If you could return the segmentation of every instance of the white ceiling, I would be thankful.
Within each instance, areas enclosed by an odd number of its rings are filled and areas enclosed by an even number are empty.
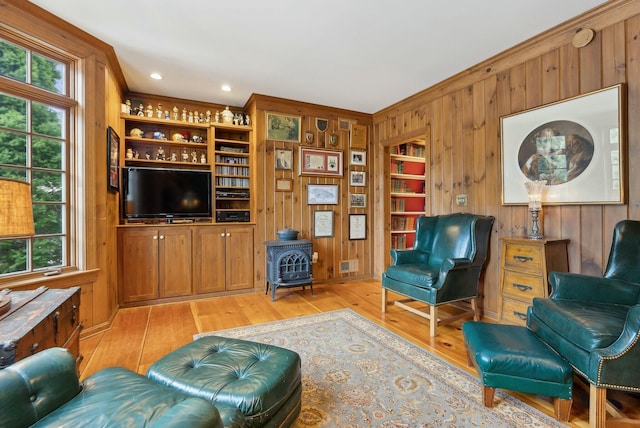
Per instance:
[[[274,96],[369,113],[374,113],[588,10],[606,1],[600,0],[380,0],[243,0],[238,1],[182,0],[120,0],[98,1],[76,0],[29,0],[113,46],[130,90],[145,93],[239,106],[243,106],[252,93]],[[151,72],[160,72],[165,78],[157,82],[148,77]],[[219,89],[224,82],[232,86],[232,92],[226,93]]]

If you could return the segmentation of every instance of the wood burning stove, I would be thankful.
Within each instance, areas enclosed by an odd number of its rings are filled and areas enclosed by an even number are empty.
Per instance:
[[[266,258],[266,282],[265,295],[269,290],[269,286],[271,286],[272,296],[272,301],[275,300],[276,291],[278,287],[287,287],[302,286],[303,290],[307,284],[310,286],[311,294],[313,297],[312,276],[312,242],[309,240],[300,239],[284,241],[282,240],[266,241],[265,243],[267,251]]]

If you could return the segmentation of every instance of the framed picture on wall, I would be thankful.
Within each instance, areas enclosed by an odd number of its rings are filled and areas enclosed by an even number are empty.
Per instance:
[[[366,223],[366,214],[349,214],[349,240],[366,240],[366,232],[367,228]]]
[[[351,124],[350,141],[350,147],[355,149],[359,149],[366,150],[367,127],[364,125]]]
[[[526,204],[528,200],[525,182],[540,180],[545,181],[547,185],[543,195],[543,204],[551,205],[572,204],[624,204],[624,152],[624,122],[626,99],[624,85],[620,84],[611,87],[507,116],[501,117],[502,181],[502,201],[504,205]]]
[[[350,208],[366,208],[366,194],[355,193],[351,193],[350,196]]]
[[[293,151],[289,149],[275,149],[275,169],[280,170],[293,170]]]
[[[119,150],[120,140],[118,135],[113,128],[109,126],[107,130],[107,158],[108,166],[107,170],[108,174],[108,191],[113,192],[119,192]]]
[[[363,187],[367,184],[365,183],[366,177],[366,172],[364,171],[351,171],[350,174],[350,185],[356,187]]]
[[[300,175],[318,175],[343,176],[343,155],[342,151],[334,151],[306,148],[300,148]]]
[[[356,151],[352,150],[350,153],[350,165],[359,166],[366,166],[366,152],[364,151]]]
[[[266,135],[268,140],[275,140],[299,143],[301,140],[301,118],[302,117],[270,112],[266,112]]]
[[[333,210],[318,210],[314,212],[314,219],[313,236],[314,238],[329,237],[334,237],[334,214]]]
[[[338,185],[324,184],[307,184],[307,204],[312,205],[337,205],[339,198]]]

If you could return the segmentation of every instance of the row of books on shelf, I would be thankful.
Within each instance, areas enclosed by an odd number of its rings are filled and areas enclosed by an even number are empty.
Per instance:
[[[249,179],[247,178],[221,177],[216,177],[216,185],[226,187],[249,187]]]
[[[391,165],[391,173],[394,174],[403,174],[404,172],[404,161],[392,160]]]
[[[249,176],[249,167],[231,166],[216,166],[215,171],[216,169],[216,174],[221,175],[228,175],[245,176]]]
[[[416,157],[424,157],[425,151],[425,146],[420,144],[412,143],[405,143],[398,145],[394,146],[390,149],[392,154],[402,155]]]
[[[405,210],[405,200],[403,199],[398,199],[392,198],[391,201],[391,211],[394,212],[404,212]]]
[[[393,231],[414,230],[415,228],[415,217],[391,217],[391,228]]]
[[[216,155],[215,158],[215,162],[217,163],[238,164],[248,164],[248,158],[244,157],[229,156],[221,155]]]
[[[404,235],[394,235],[391,240],[391,244],[392,248],[398,249],[402,249],[406,248],[406,236]]]

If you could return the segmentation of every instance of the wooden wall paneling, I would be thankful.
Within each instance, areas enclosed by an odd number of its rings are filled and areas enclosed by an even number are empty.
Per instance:
[[[459,168],[455,170],[454,179],[454,191],[452,197],[452,211],[457,212],[473,212],[472,205],[472,200],[477,199],[476,184],[473,179],[474,175],[474,153],[476,149],[473,138],[474,134],[473,126],[474,120],[473,86],[469,86],[460,91],[460,111],[458,123],[460,135],[458,139],[454,138],[454,144],[457,139],[461,147],[463,159],[463,168]],[[467,194],[467,206],[457,206],[457,195]]]
[[[474,109],[477,113],[476,122],[482,121],[484,125],[484,137],[478,136],[479,140],[484,138],[484,159],[480,159],[480,154],[476,157],[479,174],[484,167],[485,180],[483,201],[485,205],[476,212],[494,216],[495,219],[490,240],[490,244],[487,262],[481,284],[483,294],[482,303],[483,312],[497,319],[498,314],[500,253],[499,248],[501,199],[500,158],[499,138],[500,132],[500,125],[497,112],[498,105],[497,98],[497,76],[493,75],[479,82],[478,86],[482,85],[482,91],[478,89],[476,98],[478,105]]]
[[[581,272],[586,274],[601,275],[603,271],[603,228],[602,224],[603,210],[603,205],[582,205],[581,210],[581,225],[582,229],[580,242],[581,246]],[[601,32],[597,32],[590,44],[580,49],[580,91],[584,94],[602,87],[602,58],[601,54],[602,44]]]
[[[429,149],[431,154],[430,172],[431,182],[428,187],[429,191],[428,197],[430,201],[431,209],[431,215],[436,215],[443,212],[442,197],[444,189],[443,180],[443,151],[442,147],[444,123],[443,110],[443,102],[441,98],[430,103],[432,115],[431,121],[432,125],[431,127],[432,143]]]
[[[605,87],[617,84],[622,83],[626,80],[626,68],[625,66],[626,58],[625,26],[624,22],[620,22],[602,30],[602,82]],[[628,217],[628,206],[627,203],[619,205],[611,205],[605,206],[603,216],[603,246],[602,251],[603,255],[607,255],[610,249],[614,228],[617,222]],[[627,139],[624,130],[628,128],[626,119],[624,126],[620,133],[624,147],[627,147]],[[621,155],[626,158],[623,148]],[[602,262],[606,263],[605,258]]]
[[[454,190],[453,181],[453,149],[454,139],[457,122],[458,106],[456,103],[456,97],[457,93],[451,93],[443,98],[443,122],[441,146],[442,160],[442,174],[441,178],[442,186],[442,190],[441,195],[442,199],[441,204],[442,210],[438,214],[450,213],[452,209],[452,194]]]
[[[510,88],[510,113],[515,113],[523,111],[527,109],[526,89],[526,62],[511,68],[509,76]],[[511,236],[523,236],[528,234],[530,225],[529,222],[529,213],[526,206],[513,206],[511,209]],[[516,141],[509,141],[504,144],[516,145],[520,143]]]
[[[640,183],[640,168],[631,168],[630,165],[639,165],[640,159],[640,126],[635,118],[640,117],[640,16],[636,16],[627,20],[626,37],[626,45],[627,59],[626,63],[627,79],[627,104],[628,130],[627,134],[628,148],[627,152],[628,156],[628,178],[627,183],[628,187],[629,213],[629,218],[633,219],[640,220],[640,186],[636,183]]]

